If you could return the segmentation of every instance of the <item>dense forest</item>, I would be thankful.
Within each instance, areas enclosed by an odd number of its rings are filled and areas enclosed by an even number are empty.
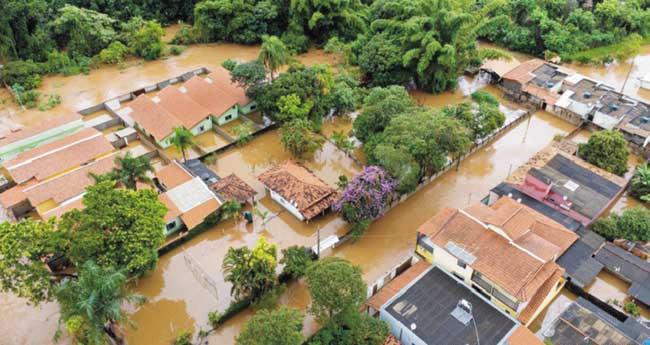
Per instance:
[[[304,52],[311,44],[336,50],[343,53],[351,64],[359,66],[365,83],[376,87],[413,82],[422,89],[433,92],[454,88],[458,71],[478,65],[486,52],[477,50],[476,39],[483,39],[514,50],[548,58],[558,56],[565,60],[589,62],[590,58],[582,52],[594,48],[611,46],[612,53],[599,56],[597,62],[608,61],[623,51],[636,48],[650,36],[650,0],[374,0],[213,0],[193,1],[171,0],[7,0],[0,3],[0,62],[14,61],[6,65],[4,81],[10,86],[19,83],[28,90],[37,86],[39,80],[34,75],[46,73],[83,73],[99,63],[119,63],[127,55],[153,60],[167,53],[162,37],[161,25],[185,22],[172,42],[181,45],[219,41],[257,45],[265,36],[277,36],[294,53]],[[179,53],[181,48],[172,47],[168,52]]]

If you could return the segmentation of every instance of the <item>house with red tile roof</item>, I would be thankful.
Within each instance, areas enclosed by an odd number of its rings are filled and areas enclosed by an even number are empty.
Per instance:
[[[301,165],[290,160],[284,163],[276,166],[258,176],[258,180],[269,190],[271,197],[297,218],[301,220],[309,220],[326,211],[338,199],[338,194],[336,190],[328,185],[308,169]]]
[[[248,98],[245,88],[237,83],[232,81],[231,76],[229,71],[222,67],[218,67],[207,76],[206,80],[216,86],[225,93],[228,94],[235,99],[238,106],[239,111],[244,114],[248,114],[256,110],[256,103]]]
[[[164,234],[169,235],[179,230],[184,226],[190,230],[201,224],[210,215],[216,212],[221,205],[220,201],[200,177],[192,175],[188,169],[181,163],[175,160],[172,163],[164,167],[156,173],[156,181],[161,191],[159,198],[166,206],[168,211],[164,218],[166,225]]]
[[[213,116],[216,123],[221,126],[238,118],[239,107],[238,102],[238,98],[234,95],[223,89],[213,82],[198,76],[194,76],[183,84],[179,89],[195,101],[208,109]]]
[[[561,289],[565,282],[563,277],[564,269],[555,262],[579,237],[558,223],[530,208],[508,197],[503,197],[491,206],[476,203],[462,209],[445,209],[419,227],[416,251],[428,261],[432,262],[458,277],[485,295],[494,303],[527,326],[536,317]]]

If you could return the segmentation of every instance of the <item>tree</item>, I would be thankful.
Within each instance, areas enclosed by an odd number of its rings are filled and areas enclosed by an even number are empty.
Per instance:
[[[286,149],[295,157],[299,159],[311,157],[315,152],[321,148],[325,140],[321,137],[312,131],[312,125],[309,120],[303,119],[295,119],[284,124],[280,129],[281,137],[281,141]]]
[[[362,278],[362,272],[360,267],[352,265],[349,261],[336,257],[327,257],[317,262],[307,270],[307,283],[312,302],[309,311],[321,325],[333,328],[343,323],[345,318],[358,313],[358,309],[365,299],[366,295],[366,285]]]
[[[99,54],[99,58],[102,63],[110,64],[114,64],[122,62],[129,50],[124,44],[118,41],[114,41],[106,48],[102,50]]]
[[[130,22],[136,22],[127,34],[128,34],[127,39],[129,46],[137,56],[149,60],[154,60],[159,58],[163,53],[165,46],[161,39],[164,35],[164,31],[160,25],[160,24],[155,21],[142,21],[142,18],[135,17]]]
[[[276,245],[269,244],[264,237],[260,237],[255,247],[251,250],[247,247],[233,248],[229,248],[222,265],[225,276],[225,281],[229,282],[233,285],[231,289],[231,294],[237,298],[244,298],[249,297],[255,300],[259,299],[263,294],[271,289],[275,284],[277,280],[275,273],[275,269],[277,265],[277,249]]]
[[[636,241],[646,241],[650,240],[650,210],[640,206],[635,208],[626,210],[619,214],[612,214],[607,217],[597,220],[593,225],[593,230],[609,239],[614,239],[621,238]]]
[[[123,272],[107,269],[103,269],[92,261],[87,261],[80,267],[78,279],[64,279],[55,289],[55,294],[61,308],[60,323],[64,324],[73,338],[79,343],[86,344],[105,344],[104,335],[108,336],[115,341],[120,342],[121,340],[115,332],[115,328],[118,324],[126,322],[127,318],[121,307],[126,302],[144,302],[144,297],[137,295],[131,294],[126,287],[127,277]]]
[[[299,345],[303,343],[302,328],[302,321],[303,317],[298,310],[283,307],[275,311],[264,310],[260,310],[244,325],[242,330],[236,339],[236,345]]]
[[[316,0],[298,0],[290,2],[289,15],[292,20],[301,27],[302,31],[318,43],[323,44],[327,42],[330,38],[335,36],[344,41],[349,41],[354,39],[366,30],[365,6],[361,0],[347,0],[343,1],[335,0],[328,0],[324,1]]]
[[[56,39],[60,47],[67,48],[72,55],[91,56],[95,55],[114,41],[117,35],[114,29],[115,20],[105,14],[90,10],[66,4],[59,11],[59,15],[50,24]]]
[[[646,202],[650,202],[650,169],[647,164],[637,166],[634,175],[630,182],[630,194],[634,197],[638,199]]]
[[[183,158],[184,162],[187,162],[186,151],[189,147],[190,148],[196,145],[193,138],[193,134],[188,130],[183,127],[177,127],[173,129],[173,136],[171,140],[172,145],[176,148],[178,152],[182,153]]]
[[[116,189],[114,181],[104,181],[96,185],[88,187],[83,199],[84,210],[75,209],[63,215],[58,229],[66,238],[68,246],[64,254],[77,266],[86,261],[93,259],[102,267],[122,270],[130,276],[141,276],[154,268],[158,258],[157,251],[164,241],[164,217],[167,212],[165,205],[158,200],[158,195],[154,190],[146,189],[136,191],[125,189]]]
[[[238,201],[233,199],[225,202],[220,208],[221,214],[221,219],[226,220],[234,218],[235,220],[239,219],[240,213],[242,209],[242,205]]]
[[[405,112],[414,107],[415,105],[405,88],[400,86],[390,86],[385,88],[377,87],[372,89],[370,93],[364,100],[363,109],[354,121],[353,128],[354,136],[364,143],[374,134],[380,133],[387,127],[391,119],[397,115]]]
[[[370,222],[383,215],[386,207],[391,200],[396,183],[386,172],[383,168],[375,166],[369,166],[364,168],[362,172],[355,176],[345,187],[340,198],[333,206],[334,210],[341,213],[344,219],[349,223],[353,224],[355,233],[359,234],[364,231]]]
[[[258,90],[263,86],[266,80],[267,71],[264,65],[257,60],[255,60],[243,63],[238,63],[232,60],[226,60],[223,64],[224,68],[229,69],[231,76],[231,80],[246,89],[246,94],[252,99],[256,99]]]
[[[274,81],[274,73],[282,66],[288,63],[291,57],[291,55],[284,43],[276,36],[262,36],[262,43],[258,59],[270,72],[271,81]]]
[[[400,193],[408,193],[414,191],[419,181],[421,169],[420,166],[411,155],[402,148],[396,148],[390,145],[380,144],[374,148],[373,154],[378,165],[382,166],[391,176],[397,180],[395,190]]]
[[[587,143],[580,144],[578,154],[588,162],[609,172],[619,175],[623,175],[629,169],[627,164],[629,153],[626,140],[621,132],[614,130],[603,130],[593,134]]]
[[[505,115],[499,110],[498,105],[494,105],[491,101],[478,98],[477,104],[469,103],[462,103],[456,106],[445,106],[443,113],[459,120],[471,133],[470,135],[473,140],[484,138],[495,131],[502,126],[505,121]]]
[[[41,70],[40,66],[32,61],[19,61],[9,61],[4,67],[2,71],[2,78],[4,83],[12,86],[17,84],[26,90],[31,90],[39,87],[42,81],[41,74]]]
[[[148,172],[153,172],[154,170],[149,158],[148,156],[133,157],[129,151],[122,157],[115,157],[116,168],[114,170],[118,181],[126,187],[130,189],[136,190],[138,182],[147,184],[151,184],[151,180],[147,175]]]
[[[306,272],[308,268],[312,261],[310,254],[306,251],[304,247],[300,246],[291,246],[282,250],[282,256],[280,263],[285,265],[283,269],[282,274],[290,278],[297,279],[302,277]]]
[[[410,80],[411,76],[410,72],[402,63],[403,52],[398,39],[392,37],[387,33],[380,33],[370,36],[366,36],[360,39],[356,44],[359,52],[357,61],[366,83],[372,86],[379,86],[400,85],[404,84]]]
[[[65,248],[65,236],[57,230],[53,219],[46,222],[36,221],[29,218],[17,223],[0,222],[0,256],[2,260],[0,264],[0,288],[4,291],[11,292],[34,303],[50,300],[53,296],[53,285],[58,276],[47,270],[42,260],[52,253],[62,253]]]

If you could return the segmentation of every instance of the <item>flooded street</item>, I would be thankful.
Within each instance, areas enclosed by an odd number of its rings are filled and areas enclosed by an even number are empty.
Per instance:
[[[206,328],[208,311],[222,311],[230,304],[230,284],[224,282],[221,267],[222,260],[229,247],[253,246],[261,235],[282,249],[291,245],[314,246],[319,229],[322,237],[346,232],[349,226],[332,212],[309,223],[300,222],[269,197],[256,177],[268,168],[289,158],[289,153],[284,151],[277,131],[270,131],[253,139],[248,144],[230,149],[218,155],[210,167],[222,177],[234,172],[258,192],[255,221],[251,225],[239,220],[224,221],[162,256],[155,271],[134,285],[135,291],[149,298],[147,303],[130,314],[137,328],[126,332],[128,344],[169,344],[181,330],[197,331]],[[543,111],[539,111],[506,132],[500,137],[462,162],[458,171],[451,170],[373,223],[360,240],[347,243],[333,250],[331,254],[345,258],[362,267],[366,281],[372,282],[393,266],[401,258],[413,252],[417,227],[445,207],[460,207],[481,199],[515,169],[548,144],[556,134],[567,134],[575,127]],[[47,113],[33,110],[23,112],[13,103],[7,90],[0,90],[0,111],[0,118],[7,122],[28,126],[63,112],[74,112],[127,92],[200,67],[214,68],[229,58],[244,61],[256,58],[260,47],[225,44],[210,44],[189,47],[180,55],[163,60],[143,63],[132,60],[124,70],[110,65],[91,71],[90,75],[46,77],[40,91],[45,94],[56,93],[62,96],[62,104]],[[0,333],[13,344],[50,344],[58,319],[56,304],[46,304],[40,308],[29,307],[22,300],[8,294],[0,294]],[[328,141],[314,158],[302,163],[329,184],[334,186],[340,175],[354,176],[362,167]],[[241,327],[254,311],[250,309],[235,316],[208,337],[210,344],[232,345]],[[414,90],[411,94],[418,104],[439,107],[464,101],[461,89],[434,96]],[[304,282],[292,282],[280,299],[281,303],[304,311],[309,302],[309,295]],[[296,59],[306,64],[334,63],[337,56],[314,49]],[[352,126],[350,118],[337,117],[324,123],[323,134],[329,138],[335,131],[349,132]],[[205,135],[198,140],[201,147],[216,147],[226,144],[219,136]],[[484,89],[498,96],[506,107],[513,109],[518,107],[501,99],[500,91],[491,85]],[[304,334],[314,333],[317,325],[307,317],[304,328]],[[624,79],[627,72],[622,69],[608,69],[608,73],[615,74]],[[627,198],[622,207],[634,204]],[[641,55],[637,61],[637,67],[646,55]],[[650,58],[650,50],[646,46],[644,52]],[[593,67],[591,72],[598,73],[599,68]],[[170,150],[169,155],[179,156]],[[629,82],[626,89],[634,87]]]

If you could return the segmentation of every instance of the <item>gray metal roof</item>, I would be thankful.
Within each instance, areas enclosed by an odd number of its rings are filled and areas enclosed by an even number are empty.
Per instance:
[[[630,282],[632,286],[628,292],[632,296],[646,305],[650,305],[650,263],[641,259],[633,254],[611,243],[607,243],[595,254],[595,259],[601,263],[611,272]]]
[[[383,307],[390,315],[400,322],[408,329],[413,324],[417,325],[414,332],[417,336],[428,344],[461,344],[473,345],[477,343],[473,322],[469,322],[466,326],[452,315],[459,301],[463,299],[471,303],[472,307],[472,315],[478,330],[481,345],[497,345],[519,325],[514,320],[478,295],[464,284],[435,266],[432,268],[411,285],[396,298]]]

